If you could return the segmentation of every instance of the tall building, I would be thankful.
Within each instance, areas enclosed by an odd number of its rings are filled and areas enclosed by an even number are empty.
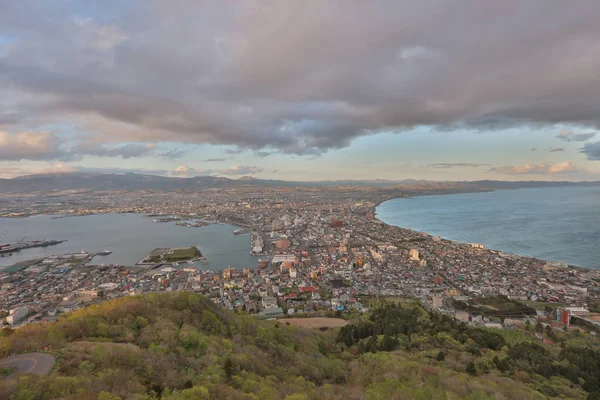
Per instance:
[[[414,261],[419,261],[419,251],[416,249],[411,249],[410,252],[410,259]]]

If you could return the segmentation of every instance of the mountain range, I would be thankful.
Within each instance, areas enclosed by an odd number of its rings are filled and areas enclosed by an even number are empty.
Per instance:
[[[488,180],[466,182],[411,180],[347,180],[325,181],[291,181],[258,179],[247,176],[237,179],[210,176],[182,177],[170,177],[131,173],[122,174],[104,173],[90,173],[72,172],[66,173],[42,174],[21,176],[9,179],[0,179],[0,193],[9,194],[23,193],[24,194],[58,192],[70,190],[99,191],[118,190],[127,191],[151,190],[168,192],[177,190],[190,191],[209,189],[228,189],[248,187],[283,188],[305,187],[322,188],[400,189],[420,191],[441,190],[471,191],[501,189],[511,189],[556,186],[577,186],[600,185],[600,182],[578,182],[522,181],[518,182],[510,181],[494,181]]]

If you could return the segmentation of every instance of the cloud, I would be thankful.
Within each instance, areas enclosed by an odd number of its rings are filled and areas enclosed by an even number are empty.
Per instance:
[[[250,175],[259,173],[264,171],[265,169],[254,166],[241,166],[235,165],[225,169],[198,169],[190,167],[186,165],[182,165],[177,167],[173,173],[173,175],[180,176],[198,176],[202,175],[221,176],[231,176]]]
[[[44,174],[55,173],[66,173],[75,172],[77,168],[65,163],[57,162],[42,167],[31,169],[25,169],[18,167],[12,165],[7,167],[0,166],[0,178],[11,178],[19,176],[28,175]]]
[[[556,148],[552,148],[551,147],[550,152],[560,152],[564,151],[564,148],[560,148],[554,147]]]
[[[238,166],[236,165],[224,170],[222,170],[218,173],[225,175],[245,175],[254,174],[262,172],[265,169],[254,166]]]
[[[255,151],[257,152],[254,152],[254,155],[261,158],[265,158],[270,156],[274,154],[276,154],[276,152],[259,151]]]
[[[33,160],[39,160],[54,159],[62,157],[65,153],[60,148],[60,140],[54,135],[48,132],[34,132],[28,131],[15,134],[0,131],[0,160],[15,161],[26,159]]]
[[[194,169],[190,169],[188,166],[182,165],[184,166],[178,166],[175,171],[175,173],[180,174],[186,174],[191,170],[193,170]]]
[[[81,155],[88,155],[102,157],[120,157],[126,159],[140,157],[149,155],[156,149],[156,145],[152,143],[148,144],[139,144],[133,143],[122,145],[123,146],[108,147],[93,143],[82,143],[73,149],[73,153]]]
[[[169,171],[164,169],[156,169],[134,168],[107,167],[106,167],[73,167],[74,172],[96,173],[101,174],[125,174],[132,173],[136,174],[155,175],[164,176],[169,174]]]
[[[110,157],[119,157],[125,159],[147,156],[152,156],[169,159],[178,158],[185,154],[186,150],[165,150],[153,143],[130,143],[112,146],[108,146],[93,142],[81,142],[72,146],[65,140],[52,133],[44,131],[27,131],[18,133],[0,132],[0,161],[41,160],[53,160],[68,161],[79,160],[85,156]]]
[[[562,130],[556,137],[564,141],[569,142],[581,142],[586,141],[592,138],[597,134],[595,133],[575,133],[570,130]]]
[[[203,161],[210,162],[222,162],[227,160],[227,158],[208,158],[210,159],[206,159]]]
[[[186,154],[188,150],[182,149],[184,150],[170,150],[159,152],[155,155],[158,157],[168,159],[175,159],[180,158]]]
[[[502,174],[513,175],[542,174],[557,174],[578,172],[582,171],[575,166],[571,162],[565,161],[566,162],[554,163],[525,164],[521,165],[513,166],[496,167],[489,169],[489,172],[494,172]]]
[[[225,152],[224,153],[232,155],[237,154],[239,154],[243,152],[245,150],[241,149],[227,149],[223,151]]]
[[[588,143],[584,144],[582,148],[581,147],[580,152],[585,154],[586,155],[588,160],[596,161],[600,161],[600,142],[595,142],[591,143]]]
[[[355,1],[340,7],[335,3],[321,0],[264,2],[183,1],[177,8],[158,0],[135,2],[133,8],[117,6],[118,2],[103,2],[102,16],[81,20],[73,9],[42,0],[3,1],[0,23],[2,34],[16,39],[0,53],[0,103],[12,106],[0,115],[0,122],[20,131],[32,131],[54,121],[67,122],[95,136],[101,143],[154,142],[210,143],[260,151],[266,148],[288,153],[313,155],[348,146],[355,138],[381,131],[399,132],[417,126],[481,129],[519,125],[552,126],[558,123],[600,129],[599,101],[600,27],[594,17],[600,12],[598,0],[581,0],[569,5],[569,12],[563,12],[563,3],[557,0],[533,0],[516,15],[513,2],[487,2],[468,0],[459,3],[431,0],[409,4],[393,0]],[[583,137],[579,134],[567,140],[584,141]]]
[[[458,167],[476,168],[484,166],[489,166],[490,164],[467,163],[435,163],[429,165],[430,167],[444,169]]]

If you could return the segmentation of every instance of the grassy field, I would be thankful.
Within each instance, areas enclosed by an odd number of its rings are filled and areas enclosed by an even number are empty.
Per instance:
[[[295,326],[314,329],[342,327],[348,324],[348,321],[340,318],[286,318],[279,321],[280,323],[287,324]]]
[[[173,252],[164,255],[164,260],[168,262],[174,261],[178,261],[191,259],[197,256],[197,250],[195,246],[192,247],[173,250]]]

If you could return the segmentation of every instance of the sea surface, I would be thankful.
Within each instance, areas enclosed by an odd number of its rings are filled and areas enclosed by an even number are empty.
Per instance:
[[[556,261],[587,268],[600,269],[600,187],[569,187],[509,190],[500,190],[492,192],[426,196],[421,196],[408,199],[394,199],[383,203],[376,208],[376,217],[388,224],[423,232],[460,242],[484,244],[488,248],[550,261]]]
[[[207,266],[196,262],[195,267],[202,269],[221,270],[230,266],[237,269],[256,267],[259,257],[250,256],[250,234],[234,235],[235,226],[224,224],[214,224],[197,228],[176,226],[174,222],[164,223],[153,223],[151,218],[136,214],[99,214],[86,216],[59,218],[54,219],[46,215],[41,215],[24,218],[0,218],[0,243],[16,243],[25,237],[25,241],[38,240],[68,240],[63,243],[49,247],[25,249],[8,257],[0,257],[0,266],[11,265],[21,261],[44,257],[55,254],[86,251],[93,252],[108,250],[114,252],[107,256],[98,256],[93,259],[93,264],[111,264],[132,265],[136,263],[155,248],[197,246],[210,262]]]

